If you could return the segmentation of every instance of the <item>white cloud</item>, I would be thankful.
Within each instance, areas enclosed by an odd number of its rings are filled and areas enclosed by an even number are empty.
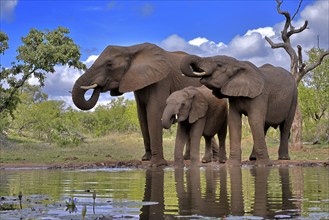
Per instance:
[[[243,36],[235,36],[229,44],[226,50],[226,54],[237,58],[238,59],[249,59],[253,57],[263,57],[268,55],[268,49],[265,45],[265,41],[261,34],[257,33],[259,32],[254,32],[248,35],[246,34]]]
[[[265,36],[271,37],[275,35],[275,33],[272,27],[263,27],[265,28],[261,28],[250,30],[248,30],[246,34],[245,35],[245,36],[249,36],[253,34],[253,33],[257,33],[261,34],[262,38],[265,38]]]
[[[85,62],[84,62],[87,67],[89,68],[94,62],[98,57],[100,55],[92,55],[90,56],[89,56]]]
[[[0,3],[0,20],[5,20],[9,22],[12,21],[12,20],[14,16],[14,12],[16,5],[17,7],[18,1],[19,0],[1,0]]]
[[[204,43],[210,42],[209,41],[209,40],[203,37],[198,37],[196,38],[187,42],[190,44],[196,46],[200,46]]]

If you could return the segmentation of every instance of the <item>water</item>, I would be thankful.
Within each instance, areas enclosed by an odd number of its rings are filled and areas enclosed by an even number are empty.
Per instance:
[[[0,206],[8,210],[0,211],[0,219],[82,219],[82,208],[87,207],[86,219],[136,219],[276,219],[329,219],[329,167],[278,167],[256,168],[252,167],[234,168],[222,167],[209,167],[176,169],[172,168],[158,169],[104,169],[82,170],[8,169],[0,170]],[[77,198],[76,209],[65,205],[69,198]],[[19,190],[23,194],[21,210],[18,196]],[[91,194],[96,190],[96,198],[95,203]]]

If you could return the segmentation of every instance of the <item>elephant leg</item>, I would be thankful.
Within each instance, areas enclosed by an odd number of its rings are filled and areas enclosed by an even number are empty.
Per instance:
[[[188,132],[186,126],[182,125],[182,123],[178,123],[177,133],[176,135],[175,146],[174,155],[175,165],[179,166],[184,165],[184,159],[183,155],[184,145],[188,142]]]
[[[199,164],[200,160],[200,142],[204,128],[206,120],[198,120],[191,126],[189,135],[190,139],[191,148],[190,153],[191,160],[191,164],[195,165]]]
[[[215,137],[212,137],[211,141],[212,157],[212,161],[217,162],[219,159],[219,145],[218,145]]]
[[[162,130],[161,124],[161,117],[157,118],[154,118],[152,123],[149,123],[148,126],[150,135],[151,145],[151,152],[152,154],[151,163],[150,165],[155,167],[160,166],[167,165],[167,161],[164,159],[163,150]]]
[[[225,163],[227,161],[226,150],[226,144],[227,128],[227,123],[225,123],[219,131],[217,135],[218,136],[219,144],[219,150],[218,161],[221,163]]]
[[[161,120],[162,114],[164,107],[159,105],[156,100],[152,100],[154,101],[149,101],[146,111],[147,115],[147,127],[149,135],[150,141],[150,145],[152,156],[150,165],[155,167],[160,166],[167,165],[167,161],[164,159],[163,150],[163,145]]]
[[[146,111],[145,106],[142,105],[138,99],[137,95],[136,97],[135,95],[137,106],[137,110],[139,122],[143,138],[144,143],[145,153],[142,157],[142,161],[150,161],[152,156],[151,149],[150,136],[148,130],[148,124]]]
[[[207,136],[209,137],[204,137],[205,139],[205,154],[203,158],[202,159],[202,163],[208,163],[212,161],[212,148],[213,140],[212,142],[213,137],[211,137]],[[214,143],[218,146],[216,142]]]
[[[254,148],[254,145],[251,153],[249,157],[249,160],[256,160],[255,146]],[[266,134],[270,126],[266,125],[265,124],[264,131],[265,137],[266,135]]]
[[[288,143],[290,134],[290,130],[293,122],[296,110],[296,106],[292,106],[292,107],[286,120],[281,124],[280,125],[280,144],[278,152],[278,159],[281,160],[290,160],[290,158],[288,150]]]
[[[229,158],[226,163],[227,165],[232,166],[240,166],[241,164],[241,133],[242,125],[241,114],[235,110],[236,109],[232,107],[230,108],[229,109],[229,115],[228,119],[229,127],[230,150],[230,153]],[[231,106],[231,101],[230,104]]]
[[[285,122],[280,125],[280,144],[278,152],[278,159],[281,160],[290,160],[290,158],[288,150],[288,142],[290,134],[290,127],[292,126],[286,126],[287,122]],[[289,122],[288,123],[289,125]]]
[[[190,160],[190,139],[188,138],[186,145],[184,157],[184,160]]]
[[[265,115],[262,111],[254,110],[254,112],[248,115],[248,119],[249,123],[252,133],[254,143],[255,153],[257,159],[256,161],[256,165],[269,165],[270,161],[269,157],[265,140],[265,134],[264,130],[265,120]]]

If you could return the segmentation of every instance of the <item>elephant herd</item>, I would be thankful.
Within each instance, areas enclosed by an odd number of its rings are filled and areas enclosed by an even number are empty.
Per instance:
[[[150,166],[168,165],[163,155],[162,132],[164,128],[168,129],[173,123],[178,122],[174,156],[176,165],[183,165],[183,159],[191,159],[191,164],[199,164],[200,139],[203,135],[206,143],[205,155],[201,162],[209,162],[214,160],[235,166],[241,164],[241,133],[242,125],[241,118],[242,114],[247,116],[252,133],[254,145],[250,159],[256,160],[255,165],[270,165],[270,161],[265,140],[265,136],[269,127],[280,128],[280,144],[277,157],[282,160],[289,160],[288,141],[297,103],[297,89],[294,79],[290,73],[282,68],[266,64],[260,67],[246,61],[240,61],[228,56],[200,57],[182,52],[168,52],[153,44],[146,43],[132,46],[108,46],[100,55],[89,69],[75,81],[72,92],[72,98],[75,105],[82,110],[88,110],[94,107],[98,100],[100,93],[110,91],[111,96],[119,96],[127,92],[133,92],[136,100],[138,116],[143,137],[145,150],[142,160],[150,160]],[[229,160],[226,156],[225,141],[228,126],[229,131],[230,149]],[[84,95],[89,89],[93,90],[90,100],[86,100]],[[217,133],[219,141],[219,148],[214,138]],[[183,157],[183,149],[186,144],[187,149]]]

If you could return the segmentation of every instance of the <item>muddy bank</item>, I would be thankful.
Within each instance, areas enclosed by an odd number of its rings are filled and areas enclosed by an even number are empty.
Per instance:
[[[144,169],[149,167],[149,161],[131,160],[126,161],[114,161],[92,162],[77,162],[55,163],[0,163],[0,169],[79,169],[102,168],[133,168]],[[272,160],[272,166],[292,166],[313,167],[320,166],[325,167],[329,167],[329,161],[309,160],[291,160],[287,161],[277,160]],[[224,166],[225,164],[214,162],[210,163],[204,164],[199,165],[201,166],[210,166],[217,167]],[[242,161],[242,166],[254,166],[255,161],[244,160],[246,161]],[[174,167],[174,162],[172,161],[168,161],[168,167]],[[190,165],[189,161],[185,161],[185,167]]]

